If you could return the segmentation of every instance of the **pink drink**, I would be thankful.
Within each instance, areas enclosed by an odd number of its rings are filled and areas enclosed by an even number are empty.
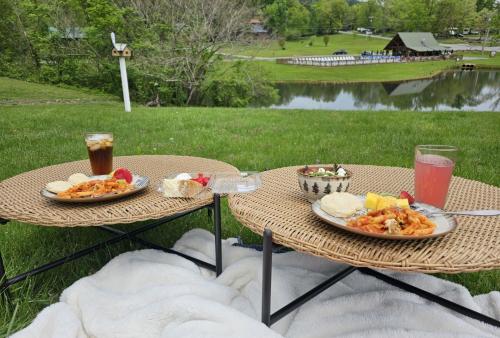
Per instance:
[[[439,208],[444,208],[446,200],[448,189],[451,179],[453,170],[455,165],[454,161],[443,156],[431,154],[418,154],[415,159],[415,197],[417,201],[436,206]]]

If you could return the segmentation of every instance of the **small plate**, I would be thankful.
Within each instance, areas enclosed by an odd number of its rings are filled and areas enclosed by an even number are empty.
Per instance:
[[[250,171],[235,173],[216,173],[213,178],[209,184],[211,188],[213,193],[221,194],[240,193],[250,193],[255,191],[260,188],[262,184],[260,175],[258,172]]]
[[[320,204],[320,199],[312,204],[312,211],[322,220],[338,228],[354,233],[370,237],[395,240],[414,240],[432,238],[443,236],[453,231],[457,227],[457,223],[453,217],[442,215],[431,216],[429,219],[438,225],[432,234],[419,236],[401,235],[379,234],[366,232],[359,229],[347,226],[347,221],[351,218],[360,216],[366,214],[367,210],[365,209],[360,211],[353,216],[348,218],[335,217],[330,215],[321,209]],[[433,206],[421,203],[414,203],[411,208],[417,211],[425,211],[434,212],[442,210]],[[357,196],[364,204],[364,196]]]
[[[102,196],[96,197],[72,198],[61,198],[57,196],[57,194],[50,192],[45,188],[41,190],[41,195],[44,197],[54,201],[68,203],[90,203],[108,201],[119,199],[133,194],[137,193],[146,189],[149,184],[149,178],[144,176],[134,175],[133,176],[132,184],[134,185],[134,189],[123,193],[113,194],[107,194]],[[90,179],[100,180],[104,180],[110,177],[107,175],[99,175],[97,176],[89,176]]]

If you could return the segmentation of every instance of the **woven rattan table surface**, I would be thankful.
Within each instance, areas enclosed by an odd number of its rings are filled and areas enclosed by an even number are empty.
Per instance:
[[[322,222],[311,210],[311,205],[305,198],[299,188],[296,171],[298,167],[289,167],[272,170],[262,173],[262,187],[254,193],[230,195],[228,204],[236,218],[244,225],[260,235],[266,227],[273,231],[273,241],[296,250],[357,266],[377,267],[403,271],[458,273],[500,268],[500,217],[457,217],[458,226],[455,231],[443,237],[435,239],[398,241],[376,239],[349,233]],[[345,165],[354,173],[349,192],[356,194],[364,194],[369,191],[397,194],[402,190],[413,191],[413,169],[359,165]],[[500,188],[475,181],[453,176],[446,206],[446,210],[500,209]]]
[[[236,168],[226,163],[214,160],[195,157],[179,156],[127,156],[114,158],[114,167],[126,167],[134,173],[149,177],[150,184],[146,191],[118,200],[103,203],[81,204],[67,204],[50,201],[40,195],[40,191],[49,181],[64,180],[73,173],[81,172],[90,175],[91,171],[89,161],[85,160],[61,164],[38,169],[18,175],[0,182],[0,218],[41,225],[66,227],[71,226],[91,226],[111,224],[130,223],[161,218],[207,205],[213,203],[213,196],[206,194],[201,198],[186,199],[172,198],[166,199],[156,190],[162,178],[170,174],[181,172],[202,172],[206,173],[223,172],[237,172]]]

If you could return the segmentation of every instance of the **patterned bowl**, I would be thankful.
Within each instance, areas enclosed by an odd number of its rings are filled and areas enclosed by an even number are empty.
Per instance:
[[[301,168],[297,170],[298,176],[298,182],[301,189],[307,199],[312,203],[326,195],[335,192],[345,192],[348,190],[353,173],[348,170],[346,176],[326,176],[322,177],[318,176],[309,176],[304,173],[305,168]],[[308,166],[309,170],[318,170],[319,168],[323,168],[328,171],[333,171],[333,167],[317,166]]]

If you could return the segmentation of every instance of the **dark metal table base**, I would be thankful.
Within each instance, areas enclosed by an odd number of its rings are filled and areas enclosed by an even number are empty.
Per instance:
[[[355,271],[358,271],[364,274],[369,275],[408,292],[410,292],[468,317],[482,321],[493,326],[500,327],[500,321],[433,294],[421,289],[393,278],[370,268],[350,266],[341,271],[278,310],[271,314],[271,296],[272,246],[272,231],[266,228],[263,235],[263,269],[262,292],[262,322],[268,326],[272,325],[308,301],[315,297]]]
[[[116,236],[87,248],[81,250],[59,259],[45,264],[33,269],[10,278],[7,277],[1,253],[0,254],[0,294],[9,287],[14,284],[24,280],[27,278],[52,269],[64,264],[92,253],[109,245],[128,239],[141,244],[146,247],[161,250],[168,253],[175,254],[187,259],[200,266],[215,271],[218,277],[222,271],[221,223],[220,196],[215,194],[213,203],[205,206],[149,222],[137,229],[127,232],[108,226],[101,226],[97,227],[105,231],[115,234]],[[215,236],[215,243],[216,265],[211,264],[190,256],[137,237],[139,234],[157,227],[205,208],[207,208],[210,214],[213,209],[213,217]],[[9,221],[0,219],[0,223],[6,223]]]

